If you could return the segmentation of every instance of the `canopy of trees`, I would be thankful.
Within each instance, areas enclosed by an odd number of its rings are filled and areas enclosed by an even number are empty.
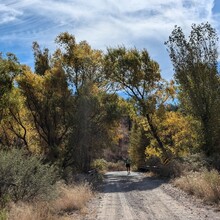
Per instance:
[[[192,25],[192,29],[188,40],[180,27],[175,27],[167,42],[166,42],[175,73],[175,77],[179,85],[180,99],[184,105],[184,109],[190,114],[191,114],[201,122],[203,134],[203,149],[208,156],[218,152],[220,148],[220,119],[220,113],[219,109],[220,103],[220,86],[219,75],[217,66],[218,62],[217,63],[218,56],[217,47],[218,39],[216,31],[212,28],[210,24],[206,23],[207,24],[196,25]]]
[[[147,49],[138,50],[134,48],[128,49],[124,47],[108,48],[106,52],[95,50],[85,41],[77,43],[75,37],[68,33],[62,33],[56,38],[57,48],[53,55],[46,47],[42,50],[36,41],[33,45],[35,64],[34,72],[28,66],[20,65],[14,54],[9,54],[5,57],[0,56],[0,145],[1,149],[24,148],[29,154],[42,154],[45,162],[56,164],[64,174],[69,167],[73,171],[86,171],[90,169],[93,160],[102,157],[106,149],[114,149],[121,146],[123,136],[130,135],[129,152],[134,164],[138,167],[151,157],[166,158],[177,158],[195,152],[204,151],[207,156],[219,154],[220,142],[220,110],[220,83],[217,65],[217,44],[218,40],[216,32],[209,24],[192,25],[192,30],[188,40],[180,27],[175,27],[166,43],[174,68],[176,85],[174,81],[168,82],[161,78],[159,64],[151,59]],[[120,129],[124,120],[129,127],[123,135]],[[171,107],[172,99],[177,97],[179,102],[177,107]],[[126,94],[127,100],[119,96],[118,91]]]

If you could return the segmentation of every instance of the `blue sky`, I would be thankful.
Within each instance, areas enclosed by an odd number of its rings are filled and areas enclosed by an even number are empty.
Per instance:
[[[161,72],[162,76],[168,80],[172,78],[173,72],[169,57],[164,44],[175,25],[181,26],[186,34],[188,34],[192,23],[210,22],[220,34],[220,0],[120,0],[0,0],[0,51],[4,53],[9,52],[15,53],[21,62],[33,67],[32,41],[37,41],[42,47],[46,47],[53,51],[56,47],[54,40],[59,33],[67,31],[75,36],[77,41],[86,40],[93,48],[105,50],[108,47],[122,45],[129,47],[146,48],[150,54],[150,56],[160,64]]]

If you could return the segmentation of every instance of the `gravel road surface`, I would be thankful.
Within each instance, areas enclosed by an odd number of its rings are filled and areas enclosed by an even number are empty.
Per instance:
[[[220,212],[209,206],[204,206],[202,203],[195,200],[165,181],[154,178],[141,173],[132,172],[129,176],[124,170],[120,172],[108,172],[105,176],[103,190],[92,203],[93,214],[86,217],[87,220],[97,219],[98,220],[215,220],[220,219]]]

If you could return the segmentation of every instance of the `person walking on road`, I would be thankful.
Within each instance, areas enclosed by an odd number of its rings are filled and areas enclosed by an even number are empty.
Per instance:
[[[129,176],[130,172],[131,161],[128,157],[125,162],[127,173]]]

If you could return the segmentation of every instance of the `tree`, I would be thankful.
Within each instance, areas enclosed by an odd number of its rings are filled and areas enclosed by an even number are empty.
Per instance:
[[[33,42],[33,47],[35,62],[35,73],[40,75],[44,75],[46,71],[50,69],[50,64],[49,51],[46,47],[42,52],[38,43],[37,42]]]
[[[117,136],[117,130],[118,124],[122,114],[122,111],[120,107],[120,100],[118,96],[114,94],[106,94],[105,92],[101,92],[94,84],[88,84],[87,87],[84,87],[83,92],[81,90],[81,95],[76,100],[76,108],[73,114],[73,128],[70,137],[69,144],[67,149],[64,163],[64,167],[73,165],[77,170],[86,171],[90,169],[92,161],[102,156],[104,149],[112,147]]]
[[[196,152],[200,143],[199,139],[199,135],[196,129],[198,127],[198,123],[191,117],[182,115],[180,112],[167,111],[162,118],[159,114],[155,120],[158,120],[158,132],[161,138],[165,144],[165,146],[171,154],[173,158],[176,158],[188,155],[190,153]],[[165,159],[163,153],[157,145],[159,144],[155,140],[151,140],[149,144],[146,148],[146,153],[147,157],[155,156],[159,157],[162,161]]]
[[[111,81],[115,87],[126,92],[129,97],[133,100],[136,110],[136,114],[143,116],[146,120],[150,130],[152,136],[157,142],[160,149],[168,156],[168,153],[159,135],[158,136],[157,126],[154,121],[153,116],[157,108],[160,108],[169,97],[173,90],[169,88],[168,84],[163,81],[161,77],[158,63],[152,60],[146,50],[139,51],[136,49],[127,49],[123,47],[120,47],[116,49],[109,48],[107,53],[105,57],[105,71],[107,78],[111,80]]]
[[[61,34],[56,38],[56,42],[60,45],[60,49],[55,52],[54,62],[60,62],[65,71],[69,77],[69,81],[73,90],[76,94],[80,95],[80,90],[84,90],[82,88],[87,86],[87,83],[95,83],[97,87],[104,86],[104,80],[102,70],[102,64],[103,56],[101,51],[92,49],[90,45],[85,41],[81,41],[80,43],[76,43],[75,37],[66,32]]]
[[[18,90],[15,85],[16,83],[16,78],[22,73],[22,68],[17,59],[15,55],[11,53],[7,53],[7,57],[5,59],[1,54],[0,59],[0,141],[1,147],[8,147],[16,145],[21,147],[22,145],[28,146],[27,139],[27,132],[26,127],[23,122],[23,114],[25,111],[25,109],[22,109],[22,98],[20,95]]]
[[[133,124],[130,136],[129,152],[130,158],[131,156],[132,164],[134,165],[138,168],[144,167],[146,158],[145,153],[146,147],[149,146],[150,139],[143,127],[141,126],[137,123],[133,122]]]
[[[43,76],[38,75],[34,74],[27,68],[23,69],[23,74],[18,80],[18,84],[25,99],[26,106],[30,112],[35,128],[40,138],[43,147],[43,151],[47,156],[48,161],[55,161],[61,157],[63,148],[65,148],[65,143],[67,135],[71,128],[71,126],[69,118],[71,110],[71,94],[68,87],[66,76],[61,67],[55,67],[50,70],[47,70]]]
[[[193,25],[188,41],[186,38],[181,28],[176,26],[172,32],[168,41],[164,43],[167,45],[169,54],[174,68],[176,81],[180,86],[179,88],[183,102],[190,106],[184,106],[197,118],[201,121],[203,131],[204,139],[203,149],[208,156],[219,151],[220,143],[219,135],[220,129],[220,120],[219,122],[220,115],[218,110],[220,105],[220,85],[219,76],[217,68],[217,60],[218,56],[217,49],[218,38],[215,29],[212,28],[210,24],[206,23],[207,24]]]
[[[105,148],[113,143],[113,139],[115,133],[113,128],[117,126],[117,121],[120,116],[118,105],[118,96],[114,94],[107,94],[106,91],[107,90],[105,77],[103,73],[103,55],[101,51],[92,49],[90,45],[85,41],[81,41],[80,43],[76,43],[75,37],[67,33],[61,33],[56,39],[56,41],[60,47],[55,53],[52,59],[53,64],[60,64],[68,77],[68,81],[73,92],[75,109],[72,112],[73,119],[72,124],[73,125],[68,147],[63,165],[64,167],[72,165],[75,165],[77,169],[87,171],[90,167],[92,160],[100,156]]]
[[[29,113],[24,103],[24,98],[21,94],[18,88],[15,87],[11,89],[11,90],[7,97],[7,102],[4,107],[4,110],[2,119],[0,122],[0,144],[1,144],[3,148],[8,147],[15,146],[20,148],[25,147],[29,150],[28,130],[32,125],[31,121],[29,119]]]
[[[11,53],[7,53],[7,58],[4,58],[1,53],[0,56],[0,121],[2,117],[2,115],[4,108],[7,103],[8,95],[13,87],[14,87],[14,80],[15,78],[21,71],[20,65],[15,55]]]

